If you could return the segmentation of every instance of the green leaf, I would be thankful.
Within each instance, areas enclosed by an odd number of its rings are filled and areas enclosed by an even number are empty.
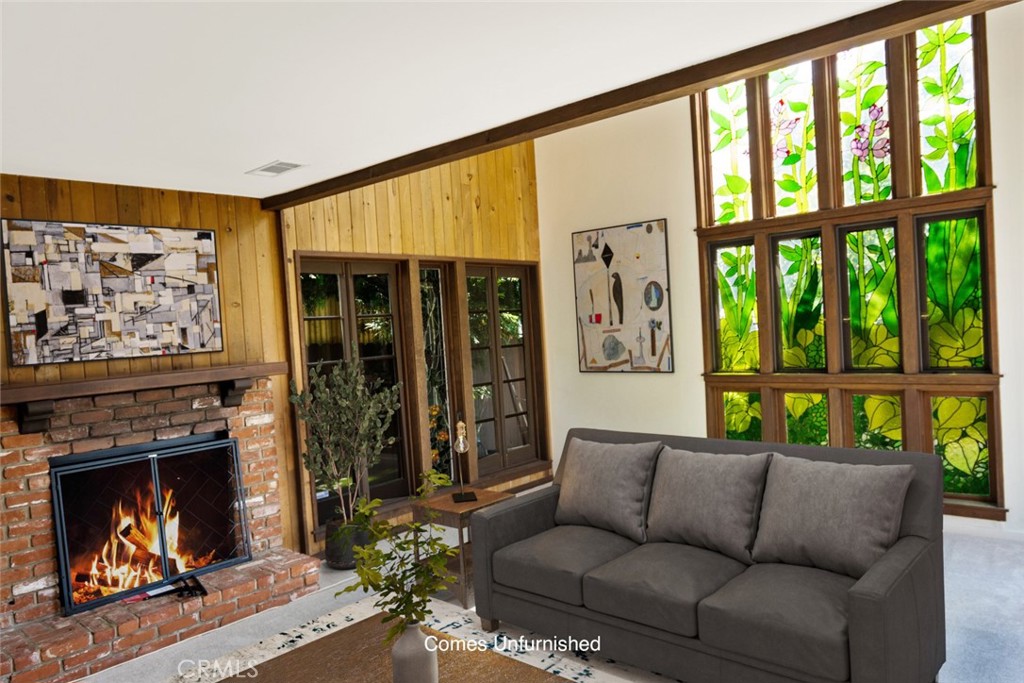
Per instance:
[[[939,34],[934,30],[930,28],[924,28],[920,30],[922,32],[929,43],[937,47],[938,47],[940,43]]]
[[[947,42],[958,33],[963,24],[963,19],[959,18],[954,21],[946,28],[942,32],[943,40]]]
[[[795,180],[788,178],[782,180],[776,181],[778,186],[785,191],[790,192],[797,192],[801,190],[802,186]]]
[[[731,131],[732,127],[732,123],[727,117],[720,113],[713,110],[709,110],[710,118],[722,128]]]
[[[945,40],[947,44],[959,44],[969,39],[971,34],[965,32],[961,32]]]
[[[937,149],[944,149],[948,140],[944,136],[940,135],[930,135],[925,137],[928,144]]]
[[[778,201],[778,205],[785,208],[793,205],[796,203],[796,199],[792,197],[784,197]]]
[[[940,123],[944,122],[945,118],[941,115],[932,115],[920,121],[921,125],[933,126]]]
[[[852,113],[845,111],[840,111],[840,120],[844,125],[851,126],[855,126],[859,123],[856,118]]]
[[[795,164],[799,162],[802,158],[801,154],[797,153],[793,153],[786,156],[786,158],[782,161],[781,166],[790,166]]]
[[[972,127],[975,120],[975,113],[972,111],[966,111],[957,116],[954,122],[952,137],[953,139],[964,137]]]
[[[725,175],[726,184],[731,192],[736,195],[744,194],[750,187],[749,181],[741,176],[728,174]]]
[[[717,144],[711,152],[716,152],[727,147],[731,143],[733,139],[732,134],[727,132],[722,136]]]
[[[862,104],[863,108],[868,108],[873,105],[885,94],[886,88],[884,85],[877,85],[868,89],[864,96]]]
[[[808,104],[803,102],[793,101],[789,101],[789,107],[792,111],[797,113],[807,111],[808,109]]]
[[[931,82],[927,82],[932,79],[928,79],[926,80],[922,80],[921,84],[924,89],[929,95],[938,96],[942,95],[943,91],[941,86],[933,81]]]
[[[918,50],[918,68],[922,69],[933,61],[938,52],[937,46],[933,45],[929,43]]]

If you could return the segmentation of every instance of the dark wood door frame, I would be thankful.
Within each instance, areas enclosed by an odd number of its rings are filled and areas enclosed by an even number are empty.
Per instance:
[[[693,94],[718,84],[748,78],[793,62],[822,57],[861,43],[891,38],[931,25],[970,14],[978,14],[1019,0],[904,0],[789,36],[584,99],[481,132],[414,152],[355,171],[262,199],[262,210],[280,210],[471,156]]]

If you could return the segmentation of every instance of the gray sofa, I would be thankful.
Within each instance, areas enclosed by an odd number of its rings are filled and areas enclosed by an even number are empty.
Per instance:
[[[573,428],[569,433],[554,484],[475,513],[471,521],[476,609],[485,630],[495,631],[502,620],[550,637],[601,638],[601,655],[690,683],[802,682],[905,683],[933,681],[945,658],[941,463],[934,455],[742,442]]]

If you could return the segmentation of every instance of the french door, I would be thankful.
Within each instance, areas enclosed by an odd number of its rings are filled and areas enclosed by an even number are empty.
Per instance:
[[[402,343],[399,321],[400,315],[396,266],[392,263],[320,261],[302,262],[301,287],[305,360],[308,372],[319,363],[323,363],[323,371],[329,372],[332,366],[351,355],[353,346],[368,378],[378,380],[385,386],[393,386],[402,376]],[[392,421],[389,434],[396,440],[384,449],[380,462],[370,470],[370,492],[373,497],[392,498],[410,494],[410,470],[406,418],[401,407]],[[318,524],[322,524],[333,515],[338,503],[337,495],[318,489],[315,493]]]

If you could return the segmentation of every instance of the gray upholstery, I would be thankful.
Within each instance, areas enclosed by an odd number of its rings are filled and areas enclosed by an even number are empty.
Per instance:
[[[609,444],[572,439],[568,449],[555,519],[557,524],[584,525],[612,531],[640,543],[646,539],[646,514],[655,462],[660,446],[659,442],[632,444]]]
[[[913,466],[913,476],[904,501],[898,541],[857,581],[839,574],[832,577],[848,586],[847,605],[849,679],[853,683],[924,683],[933,681],[945,659],[942,536],[942,461],[931,454],[893,452],[745,442],[573,428],[567,436],[611,443],[639,443],[660,441],[672,448],[707,453],[758,453],[771,451],[816,461]],[[775,637],[770,623],[750,642],[769,651],[769,655],[757,656],[704,643],[701,638],[706,636],[702,605],[717,596],[717,591],[698,605],[698,637],[688,637],[657,626],[600,612],[585,605],[573,605],[495,582],[491,566],[492,557],[502,548],[553,527],[555,506],[561,490],[557,485],[504,502],[475,514],[472,521],[477,613],[492,628],[499,619],[547,636],[603,637],[601,655],[691,683],[828,683],[837,674],[830,670],[828,677],[808,672],[830,646],[828,637],[812,634],[809,648],[790,641],[784,649],[762,639]],[[824,614],[837,596],[824,590],[814,623],[830,621]],[[811,568],[775,566],[827,577],[829,573]],[[725,585],[722,591],[751,572],[773,565],[755,565]],[[722,637],[734,647],[740,639],[730,632]],[[771,597],[777,589],[772,585],[757,597]],[[808,596],[812,586],[801,580],[799,588]],[[564,456],[555,477],[558,482],[565,464]],[[603,565],[589,573],[603,572]]]
[[[555,526],[554,515],[561,487],[552,486],[515,497],[500,504],[475,512],[470,519],[470,529],[472,536],[474,599],[479,615],[490,614],[493,587],[492,574],[492,562],[495,551],[516,542],[533,536]]]
[[[686,436],[649,434],[587,428],[572,428],[567,435],[567,440],[555,476],[555,483],[559,483],[559,474],[563,471],[568,442],[573,438],[609,443],[637,443],[658,440],[666,447],[697,452],[720,453],[759,453],[768,451],[812,460],[876,465],[911,464],[914,468],[914,476],[907,491],[899,536],[915,535],[928,539],[940,539],[942,530],[943,484],[941,473],[941,462],[932,454],[814,446],[779,443],[737,441]]]
[[[850,641],[853,681],[906,681],[910,683],[926,683],[932,680],[931,663],[945,661],[945,620],[943,584],[942,546],[917,537],[903,537],[855,585],[849,592]]]
[[[561,525],[505,547],[494,553],[492,564],[493,579],[496,583],[575,605],[583,605],[582,579],[587,572],[628,552],[638,545],[632,541],[609,531],[585,526]]]
[[[699,639],[706,644],[760,660],[794,667],[809,674],[830,680],[845,681],[849,678],[850,664],[847,630],[847,592],[856,582],[849,577],[814,568],[777,564],[761,564],[753,566],[701,603],[698,609]]]
[[[681,635],[693,637],[697,635],[697,604],[744,571],[746,565],[715,552],[678,543],[647,543],[587,573],[583,579],[583,604],[589,609],[658,628]]]
[[[751,455],[702,453],[666,448],[658,456],[648,515],[648,540],[679,542],[719,552],[747,564],[752,563],[750,551],[755,537],[769,453]]]
[[[759,528],[753,550],[753,559],[758,562],[780,562],[821,568],[859,578],[874,564],[897,539],[906,490],[913,475],[911,465],[856,465],[813,461],[779,455],[772,459],[768,472]]]

